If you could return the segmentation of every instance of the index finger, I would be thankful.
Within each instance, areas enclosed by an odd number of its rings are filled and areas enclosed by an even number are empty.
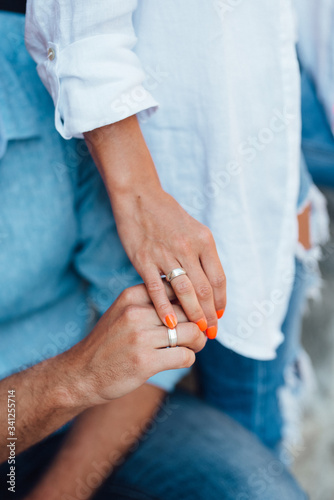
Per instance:
[[[159,272],[157,268],[155,268],[143,273],[143,277],[147,290],[148,295],[152,302],[160,319],[167,327],[172,329],[176,327],[177,323],[177,318],[172,305],[168,297],[166,289],[163,281]]]
[[[123,291],[131,291],[131,296],[133,302],[139,305],[144,305],[153,304],[150,296],[144,283],[143,284],[135,285]],[[171,301],[177,298],[170,284],[164,279],[163,280],[161,275],[160,277],[163,285],[168,299]]]

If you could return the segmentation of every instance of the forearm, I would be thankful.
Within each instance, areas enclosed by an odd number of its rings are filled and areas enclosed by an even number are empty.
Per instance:
[[[76,364],[73,358],[73,353],[69,351],[60,355],[45,361],[28,369],[8,377],[0,381],[0,463],[8,457],[8,437],[16,438],[15,442],[16,454],[36,443],[60,427],[89,406],[85,400],[84,393],[81,394],[78,386],[76,372]],[[9,432],[13,432],[13,428],[8,429],[8,397],[14,401],[15,410],[14,436]],[[14,398],[8,394],[15,394]]]
[[[84,134],[86,142],[102,176],[110,198],[113,205],[122,199],[126,195],[140,196],[141,194],[148,193],[150,189],[161,189],[160,182],[152,159],[139,126],[136,115],[130,117],[116,123],[102,127]]]
[[[51,500],[61,498],[63,494],[77,499],[79,490],[81,500],[90,498],[94,491],[89,480],[90,475],[94,474],[94,483],[102,483],[112,471],[114,467],[121,464],[129,450],[133,449],[159,406],[165,394],[163,390],[145,383],[143,386],[128,395],[104,405],[89,409],[80,415],[76,420],[63,447],[58,454],[53,464],[42,481],[30,496],[28,500],[41,500],[47,498]],[[95,480],[98,475],[99,481]]]

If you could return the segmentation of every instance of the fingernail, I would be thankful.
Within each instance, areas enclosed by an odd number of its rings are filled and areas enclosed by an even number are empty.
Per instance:
[[[170,314],[165,317],[165,321],[168,327],[168,328],[173,329],[177,326],[177,320],[174,314]]]
[[[218,310],[216,311],[218,319],[220,319],[223,315],[225,311],[225,309],[220,309],[222,310]]]
[[[215,339],[217,334],[218,328],[216,326],[212,326],[208,328],[207,327],[206,334],[209,339]]]
[[[197,325],[202,332],[204,332],[207,328],[207,322],[205,318],[201,318],[200,320],[196,322]]]

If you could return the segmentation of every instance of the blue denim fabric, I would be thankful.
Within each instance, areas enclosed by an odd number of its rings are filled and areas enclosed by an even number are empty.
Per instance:
[[[278,349],[276,358],[271,361],[259,361],[243,357],[221,345],[216,341],[208,342],[206,346],[197,356],[196,366],[198,371],[202,397],[208,402],[219,408],[254,433],[269,447],[274,450],[278,450],[283,434],[283,428],[284,424],[279,396],[279,390],[285,384],[284,377],[285,368],[295,361],[299,353],[300,347],[301,311],[305,302],[306,292],[312,278],[301,262],[296,261],[296,272],[293,289],[286,317],[282,329],[285,339]]]
[[[147,432],[140,441],[139,445],[121,466],[111,476],[93,498],[97,500],[123,499],[152,500],[304,500],[306,497],[282,463],[276,458],[253,436],[227,416],[193,397],[182,393],[174,393],[168,399]],[[18,457],[17,466],[17,494],[15,498],[20,499],[31,488],[48,466],[64,438],[63,434],[48,439]],[[13,495],[4,489],[7,467],[5,463],[0,469],[0,486],[3,493],[2,500],[13,499]],[[94,479],[96,483],[96,472],[104,473],[103,465],[96,468]],[[88,475],[86,481],[81,485],[82,491],[90,482]]]
[[[312,176],[315,183],[324,186],[334,187],[334,138],[327,120],[325,112],[317,97],[315,88],[311,78],[306,71],[302,71],[302,114],[303,118],[302,137],[302,148],[308,168]]]
[[[105,311],[124,289],[142,281],[132,266],[120,242],[109,201],[101,179],[84,142],[78,140],[64,141],[54,127],[54,107],[52,101],[37,75],[36,66],[25,48],[23,35],[24,27],[24,15],[1,12],[0,17],[0,177],[0,273],[2,286],[0,290],[0,379],[68,349],[89,333],[99,314]],[[155,383],[170,391],[182,375],[182,371],[172,370],[159,375]]]

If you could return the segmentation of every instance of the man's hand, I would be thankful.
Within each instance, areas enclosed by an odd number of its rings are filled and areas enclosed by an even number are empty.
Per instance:
[[[84,390],[89,405],[96,405],[127,394],[141,385],[149,378],[160,371],[191,366],[195,360],[195,353],[204,347],[206,339],[204,335],[194,323],[184,322],[186,318],[180,307],[174,306],[180,322],[177,328],[178,348],[165,349],[169,344],[167,328],[163,325],[154,308],[144,285],[138,285],[124,291],[109,310],[102,317],[90,335],[74,347],[77,359],[76,367],[81,384],[81,390]]]
[[[195,359],[195,353],[205,346],[205,336],[194,323],[180,323],[177,329],[179,348],[165,349],[169,345],[167,330],[162,324],[155,311],[144,285],[139,285],[123,292],[117,300],[102,317],[96,326],[88,336],[69,350],[34,366],[0,381],[0,407],[3,411],[0,415],[0,462],[6,459],[7,427],[7,396],[9,390],[15,390],[16,398],[16,420],[17,454],[51,433],[86,409],[124,395],[141,386],[149,377],[164,370],[191,366]],[[186,319],[180,308],[175,308],[181,322]]]
[[[127,255],[145,283],[158,314],[163,323],[172,329],[176,324],[177,318],[163,286],[160,276],[180,267],[184,268],[187,274],[174,279],[171,284],[189,320],[197,324],[202,331],[206,330],[208,338],[214,338],[217,333],[217,319],[223,315],[226,303],[226,283],[224,271],[219,259],[214,240],[210,230],[186,213],[176,200],[165,192],[161,187],[155,167],[139,127],[136,117],[132,116],[120,122],[85,133],[85,139],[102,176],[110,198],[119,235]]]

